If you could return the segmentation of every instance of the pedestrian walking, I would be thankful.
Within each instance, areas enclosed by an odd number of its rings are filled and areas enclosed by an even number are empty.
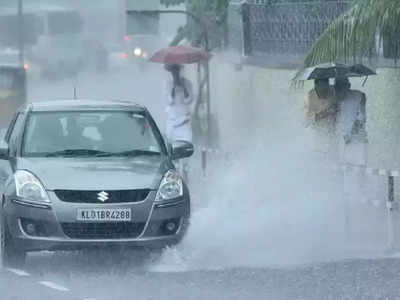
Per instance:
[[[166,85],[166,96],[167,104],[166,108],[167,116],[167,136],[170,142],[181,140],[185,141],[192,142],[193,137],[191,123],[191,119],[193,99],[193,86],[190,80],[181,76],[182,65],[175,64],[169,65],[165,65],[165,69],[171,73],[171,78],[168,79]]]
[[[315,79],[314,81],[315,87],[307,94],[304,105],[306,121],[306,125],[312,132],[312,147],[313,151],[324,156],[325,158],[337,160],[338,156],[338,144],[336,134],[336,122],[338,107],[337,96],[336,98],[334,87],[330,86],[328,77],[321,79]]]
[[[181,73],[183,66],[178,64],[166,64],[165,69],[171,73],[171,77],[167,80],[166,87],[166,102],[167,124],[166,123],[167,130],[167,137],[170,143],[172,144],[177,141],[181,141],[192,142],[193,138],[191,119],[192,114],[194,97],[193,96],[193,86],[191,81],[181,75]],[[186,161],[180,162],[179,167],[183,175],[187,177],[188,169],[188,165]]]
[[[348,78],[337,78],[335,84],[335,91],[339,101],[339,108],[337,124],[337,130],[339,138],[340,148],[340,159],[342,164],[353,166],[366,167],[368,158],[368,138],[366,128],[366,123],[367,119],[366,112],[366,95],[360,91],[351,89],[351,85]],[[353,172],[345,171],[344,177],[345,187],[345,193],[353,199],[357,198],[362,201],[366,201],[366,172]]]

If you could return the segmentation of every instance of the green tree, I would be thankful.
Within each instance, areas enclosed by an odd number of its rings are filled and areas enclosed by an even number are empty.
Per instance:
[[[186,10],[202,20],[207,29],[209,36],[209,44],[210,48],[214,48],[220,46],[226,32],[227,8],[228,10],[229,0],[161,0],[161,3],[167,6],[176,5],[186,3]],[[204,36],[204,28],[197,22],[188,16],[187,24],[179,29],[177,35],[172,44],[177,44],[185,38],[190,41],[193,45],[198,46],[202,43]]]
[[[400,56],[400,0],[354,0],[354,2],[349,10],[332,23],[319,38],[313,46],[304,63],[308,66],[328,61],[345,60],[351,59],[356,61],[373,54],[378,43],[383,46],[385,56],[397,60]]]

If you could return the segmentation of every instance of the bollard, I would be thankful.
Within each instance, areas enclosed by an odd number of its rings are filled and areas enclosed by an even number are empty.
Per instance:
[[[390,175],[388,177],[388,189],[387,210],[388,214],[387,219],[387,242],[388,250],[393,250],[394,248],[394,242],[395,238],[394,229],[394,217],[393,213],[395,208],[394,203],[394,177]]]
[[[202,148],[201,153],[201,165],[204,178],[206,176],[207,160],[207,150],[204,148]]]

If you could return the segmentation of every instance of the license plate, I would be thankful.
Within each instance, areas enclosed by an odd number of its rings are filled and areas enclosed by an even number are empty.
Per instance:
[[[77,214],[77,220],[80,221],[104,221],[102,222],[111,221],[120,221],[126,222],[131,221],[131,210],[129,209],[78,209]]]

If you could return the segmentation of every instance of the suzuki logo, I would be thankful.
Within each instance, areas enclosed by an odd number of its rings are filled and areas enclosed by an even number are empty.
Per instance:
[[[103,191],[97,194],[97,199],[103,202],[107,201],[109,198],[109,194],[107,192]]]

